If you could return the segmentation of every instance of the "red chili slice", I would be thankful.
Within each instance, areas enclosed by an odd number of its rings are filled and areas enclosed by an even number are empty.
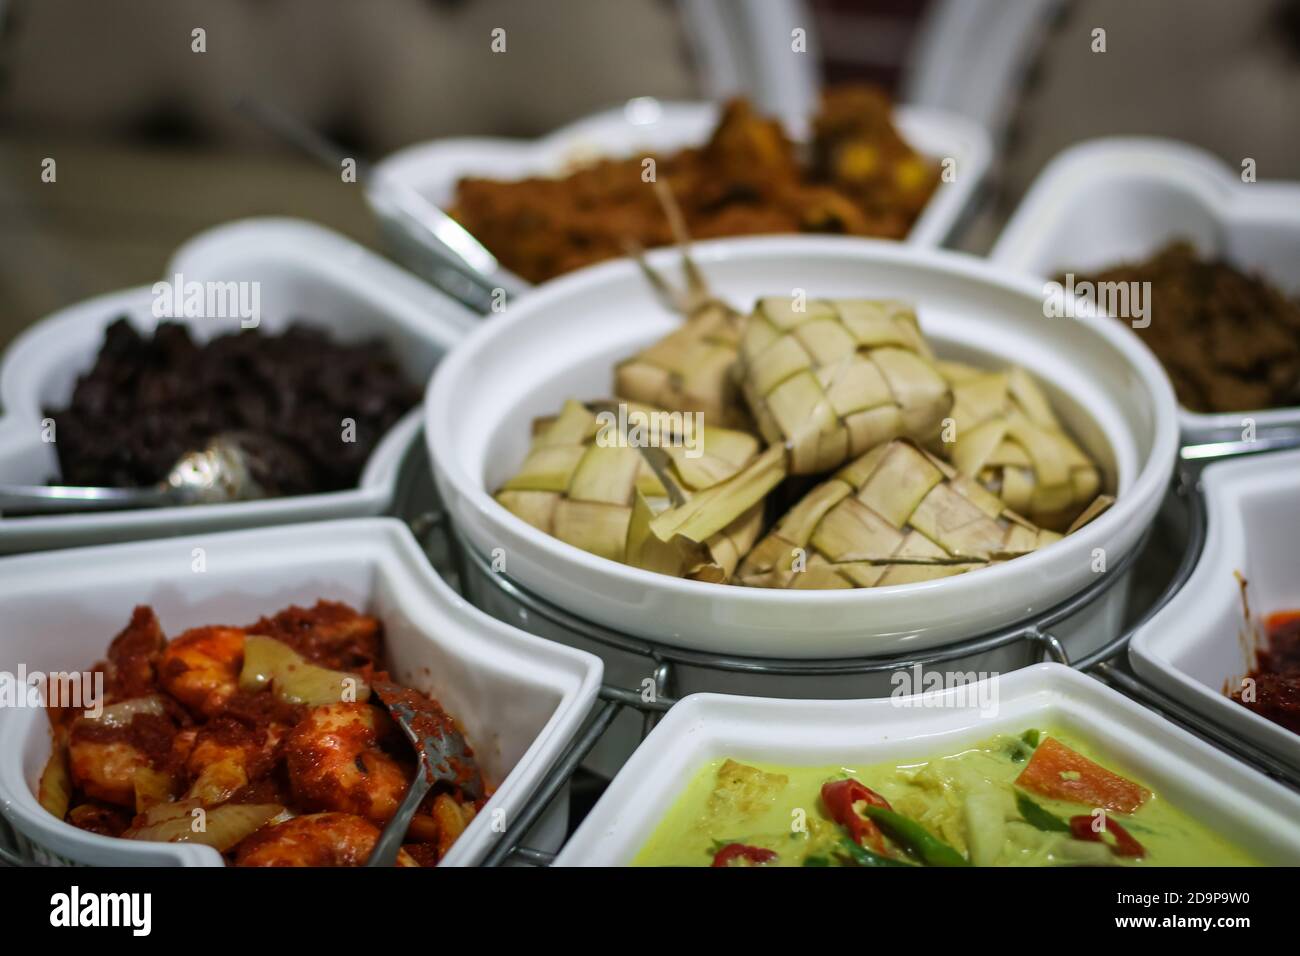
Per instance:
[[[1141,858],[1146,855],[1145,848],[1117,822],[1107,817],[1105,831],[1114,834],[1115,842],[1108,845],[1115,856]],[[1077,839],[1105,843],[1102,833],[1093,829],[1094,816],[1090,815],[1079,815],[1070,818],[1069,823],[1072,835]]]
[[[892,809],[888,801],[882,796],[855,779],[827,782],[821,789],[822,800],[835,822],[847,828],[852,839],[860,846],[867,845],[877,853],[885,853],[884,835],[874,822],[858,813],[854,804],[861,802],[886,809]]]
[[[716,852],[711,867],[725,867],[749,864],[756,865],[761,865],[774,861],[777,857],[776,852],[769,849],[738,843],[732,843],[723,847]]]

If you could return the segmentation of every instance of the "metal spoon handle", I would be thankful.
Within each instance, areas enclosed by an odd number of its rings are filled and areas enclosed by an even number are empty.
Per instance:
[[[12,485],[0,485],[0,515],[14,513],[33,515],[38,514],[60,514],[72,512],[101,511],[158,506],[179,503],[179,495],[175,490],[159,487],[133,488],[117,488],[82,486],[58,486]]]
[[[356,164],[359,179],[368,174],[368,164],[362,159],[348,155],[346,151],[305,123],[299,121],[288,113],[266,102],[249,95],[242,95],[235,99],[233,106],[234,110],[248,117],[261,126],[337,172],[342,161],[351,158]]]
[[[1300,429],[1281,429],[1260,434],[1252,440],[1234,440],[1212,441],[1184,446],[1180,452],[1181,458],[1188,461],[1205,461],[1273,451],[1300,448]]]
[[[369,867],[388,867],[394,864],[411,820],[422,801],[434,784],[424,758],[419,761],[416,777],[395,814],[386,825],[376,842],[365,865]]]
[[[508,300],[529,289],[529,284],[502,266],[493,254],[457,221],[406,183],[376,174],[369,164],[348,155],[343,149],[300,120],[272,104],[246,95],[234,102],[236,110],[337,173],[341,161],[351,158],[356,163],[357,177],[372,199],[403,232],[432,255],[440,281],[451,294],[480,311],[491,310],[499,290]]]

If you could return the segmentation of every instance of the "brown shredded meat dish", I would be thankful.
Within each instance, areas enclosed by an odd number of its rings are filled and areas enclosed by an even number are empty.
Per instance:
[[[102,708],[49,708],[53,737],[52,754],[39,783],[38,799],[48,811],[75,826],[98,834],[128,839],[199,843],[216,848],[228,863],[245,866],[339,866],[363,864],[404,797],[417,767],[414,750],[370,689],[371,682],[390,679],[382,668],[383,624],[341,603],[322,600],[310,608],[293,606],[245,627],[211,626],[193,628],[168,641],[152,608],[139,606],[94,671],[103,675]],[[398,866],[436,865],[453,845],[489,797],[490,788],[475,801],[457,786],[438,784],[424,800],[408,828]],[[405,693],[427,712],[453,723],[433,699],[408,688]]]
[[[541,282],[577,268],[626,254],[629,241],[646,248],[671,244],[674,238],[645,172],[645,160],[653,157],[655,179],[667,182],[694,237],[707,238],[776,233],[826,233],[904,239],[940,181],[939,166],[915,152],[894,127],[888,96],[873,87],[844,87],[827,91],[812,125],[812,141],[805,145],[795,143],[776,121],[758,115],[745,100],[732,100],[726,106],[708,143],[672,154],[602,160],[556,178],[540,177],[511,182],[469,177],[459,181],[451,213],[512,271],[531,282]]]
[[[1084,278],[1095,283],[1149,283],[1150,325],[1135,330],[1161,361],[1183,406],[1198,413],[1222,413],[1300,405],[1300,303],[1258,275],[1249,274],[1223,259],[1202,257],[1189,242],[1173,242],[1145,261],[1116,265]]]

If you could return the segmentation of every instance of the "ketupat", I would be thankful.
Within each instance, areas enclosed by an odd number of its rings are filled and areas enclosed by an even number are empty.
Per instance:
[[[744,432],[704,426],[697,458],[685,444],[651,448],[635,447],[597,415],[604,411],[617,418],[617,408],[596,405],[593,409],[570,400],[557,418],[543,423],[519,472],[501,486],[494,497],[506,508],[535,527],[578,548],[629,565],[676,576],[721,583],[728,580],[761,531],[763,491],[748,507],[737,509],[725,523],[694,539],[678,535],[672,527],[660,536],[649,530],[656,515],[670,514],[685,518],[693,501],[741,471],[759,452],[759,440]],[[670,427],[684,428],[684,418],[643,406],[628,406],[627,417],[657,415]]]
[[[1040,529],[1014,513],[983,487],[908,441],[893,440],[861,456],[804,496],[746,556],[736,574],[736,583],[752,586],[801,589],[874,587],[909,583],[953,575],[1029,552],[1059,539],[1062,535]]]
[[[1056,540],[1104,511],[1112,499],[1098,495],[1099,470],[1065,434],[1039,387],[1021,369],[998,374],[935,359],[909,305],[889,300],[763,298],[747,317],[712,296],[686,250],[686,234],[669,193],[658,190],[681,247],[688,289],[679,293],[637,256],[655,291],[687,318],[682,327],[616,366],[615,392],[645,412],[701,413],[708,421],[760,432],[768,447],[735,428],[710,428],[709,454],[695,463],[679,449],[649,447],[634,441],[607,448],[595,440],[594,410],[571,402],[561,417],[545,425],[519,474],[499,490],[498,500],[533,525],[582,549],[643,569],[714,582],[797,588],[885,586],[951,575],[1023,554]],[[849,462],[834,478],[814,489],[758,544],[766,498],[789,475],[823,474]],[[955,470],[917,445],[951,456]],[[879,483],[861,469],[877,467],[887,476]],[[956,440],[944,446],[945,425],[955,426]],[[867,505],[884,506],[892,524]],[[809,562],[796,570],[800,552]]]
[[[790,474],[822,474],[892,439],[904,437],[923,442],[932,440],[954,404],[950,386],[939,372],[910,307],[888,300],[831,300],[766,297],[760,300],[744,328],[737,372],[746,401],[765,440],[788,448]]]
[[[709,296],[689,259],[684,259],[689,279],[688,292],[678,298],[643,262],[645,273],[677,300],[673,306],[687,316],[682,326],[616,366],[614,388],[618,397],[672,411],[701,412],[708,422],[724,427],[752,430],[753,424],[731,371],[736,362],[744,317],[719,300]]]
[[[1006,371],[990,371],[955,362],[939,362],[939,369],[952,386],[955,401],[951,413],[954,442],[934,446],[962,473],[974,477],[1013,510],[1044,528],[1063,532],[1096,497],[1102,484],[1098,467],[1065,432],[1044,392],[1027,372],[1017,367]]]
[[[928,439],[936,435],[953,402],[949,387],[939,373],[911,309],[896,302],[860,300],[800,302],[770,298],[761,300],[753,315],[743,320],[742,354],[736,368],[746,401],[770,447],[742,469],[684,503],[659,512],[650,523],[650,532],[661,541],[675,539],[702,544],[763,504],[764,497],[790,474],[821,473],[900,435]],[[693,294],[707,301],[703,281],[687,254],[682,256]],[[664,295],[668,284],[642,263],[651,282]],[[736,314],[728,309],[724,319],[733,331]],[[689,325],[677,334],[685,341],[690,335]],[[664,202],[672,217],[671,197]]]
[[[688,250],[689,239],[681,213],[668,187],[656,182],[656,192],[681,252],[682,268],[686,278],[686,289],[678,291],[648,264],[640,248],[630,248],[651,286],[671,309],[686,317],[681,327],[615,366],[615,396],[669,411],[701,412],[708,423],[726,428],[754,429],[733,373],[737,358],[745,317],[712,294]]]

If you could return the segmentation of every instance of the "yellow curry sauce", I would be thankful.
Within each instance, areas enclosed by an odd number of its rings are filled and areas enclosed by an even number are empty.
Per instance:
[[[1030,730],[1019,737],[1002,734],[962,752],[911,763],[864,766],[793,767],[743,764],[729,759],[710,762],[695,776],[632,863],[639,866],[774,865],[1130,865],[1258,865],[1256,861],[1133,780],[1106,769],[1092,750],[1068,734]]]

